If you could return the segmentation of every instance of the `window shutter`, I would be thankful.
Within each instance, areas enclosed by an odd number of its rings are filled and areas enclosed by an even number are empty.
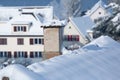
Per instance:
[[[33,53],[34,52],[30,52],[30,58],[34,58]]]
[[[8,58],[11,58],[12,57],[11,52],[8,52]]]
[[[15,25],[14,27],[14,32],[16,32],[17,31],[17,27]]]
[[[44,46],[44,39],[42,39],[42,43]]]
[[[27,52],[25,52],[25,56],[23,57],[27,58],[28,57]]]
[[[79,35],[76,36],[76,41],[79,41]]]
[[[26,27],[24,25],[24,32],[26,32]]]
[[[30,45],[33,45],[33,39],[31,37],[30,41]]]
[[[14,58],[17,58],[17,52],[14,52]]]
[[[68,35],[68,41],[70,41],[70,35]]]

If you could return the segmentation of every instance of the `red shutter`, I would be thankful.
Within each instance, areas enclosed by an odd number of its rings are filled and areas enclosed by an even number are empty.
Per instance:
[[[30,44],[33,45],[33,39],[31,37],[30,42]]]
[[[72,35],[70,35],[70,39],[72,42]]]
[[[68,41],[70,41],[70,35],[68,35]]]
[[[76,36],[76,41],[79,41],[79,35]]]
[[[72,35],[68,35],[68,41],[72,41]]]

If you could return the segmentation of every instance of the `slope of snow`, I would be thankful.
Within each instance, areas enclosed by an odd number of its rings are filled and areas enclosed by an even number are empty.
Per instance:
[[[120,78],[120,73],[119,75],[120,69],[120,57],[119,59],[120,53],[120,44],[110,38],[111,37],[106,36],[102,36],[89,44],[88,44],[82,48],[72,52],[70,52],[74,54],[67,54],[52,58],[43,62],[35,63],[27,67],[28,69],[19,65],[12,65],[7,67],[0,71],[0,79],[3,75],[4,76],[10,77],[10,80],[81,80],[119,80]]]
[[[3,76],[8,77],[9,77],[10,80],[45,80],[42,76],[38,75],[37,75],[31,71],[20,65],[16,64],[17,65],[12,65],[7,67],[2,70],[0,70],[0,80],[2,80],[2,78]]]
[[[85,80],[119,80],[120,78],[120,73],[119,75],[120,68],[118,67],[120,64],[120,57],[119,59],[120,53],[120,44],[116,42],[110,38],[106,36],[103,36],[95,40],[91,43],[87,45],[80,50],[80,49],[73,52],[78,54],[68,54],[57,57],[44,61],[41,63],[36,63],[29,66],[27,67],[31,70],[39,75],[41,75],[47,79],[48,80],[76,80],[80,79]],[[92,51],[90,50],[92,49]],[[91,46],[91,49],[90,48]],[[97,48],[98,47],[100,48]]]

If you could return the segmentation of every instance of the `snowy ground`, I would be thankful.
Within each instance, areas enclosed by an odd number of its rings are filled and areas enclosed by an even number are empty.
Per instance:
[[[15,65],[11,65],[1,70],[0,71],[0,80],[1,80],[3,76],[9,77],[10,79],[11,80],[119,80],[120,78],[120,73],[119,75],[120,69],[120,57],[119,59],[120,53],[120,44],[116,42],[107,36],[102,36],[89,44],[88,44],[82,48],[74,51],[68,52],[72,54],[66,54],[56,57],[50,59],[42,62],[35,63],[31,65],[30,65],[26,68],[20,65],[14,64]]]

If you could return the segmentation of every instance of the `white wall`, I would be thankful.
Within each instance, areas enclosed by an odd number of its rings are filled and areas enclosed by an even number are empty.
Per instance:
[[[82,45],[87,43],[88,42],[84,39],[86,38],[83,38],[83,37],[80,33],[79,31],[71,21],[64,27],[64,33],[62,34],[67,35],[79,35],[80,37],[80,38],[79,42],[73,41],[63,41],[63,44],[66,45],[71,45],[76,43],[82,46]],[[70,27],[71,27],[71,28],[70,29]]]
[[[41,38],[39,37],[24,37],[24,44],[25,45],[17,45],[17,38],[23,38],[23,37],[0,37],[1,38],[7,38],[7,45],[0,45],[0,51],[11,51],[13,55],[14,51],[27,51],[28,55],[30,52],[31,51],[39,51],[43,52],[44,50],[44,45],[40,44],[39,46],[39,44],[35,45],[30,45],[30,40],[28,39],[33,38]]]
[[[94,20],[100,18],[98,17],[103,17],[109,13],[105,12],[107,11],[102,8],[100,6],[95,12],[90,15],[91,18],[94,22]],[[99,14],[100,13],[102,14]]]

